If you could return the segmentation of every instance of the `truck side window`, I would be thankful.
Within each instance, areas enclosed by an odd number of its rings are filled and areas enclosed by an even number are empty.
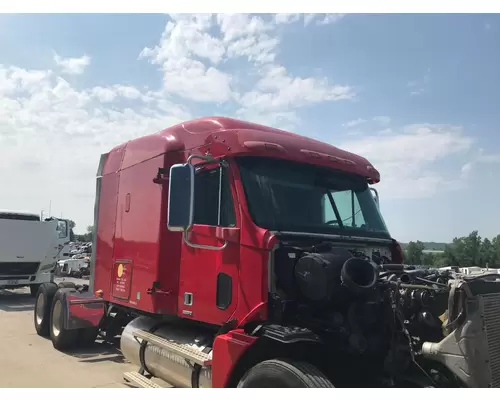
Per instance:
[[[194,224],[218,226],[219,194],[219,180],[220,168],[206,170],[202,170],[196,173],[195,180],[195,195]],[[222,168],[222,182],[221,205],[221,217],[220,226],[228,227],[235,226],[236,222],[234,207],[226,168]]]
[[[59,233],[59,238],[65,238],[67,235],[68,226],[67,221],[63,220],[58,220],[57,230]]]

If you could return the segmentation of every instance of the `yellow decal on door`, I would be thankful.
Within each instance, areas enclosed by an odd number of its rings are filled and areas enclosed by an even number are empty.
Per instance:
[[[117,269],[117,274],[119,278],[121,278],[123,274],[123,264],[119,264],[118,268]]]

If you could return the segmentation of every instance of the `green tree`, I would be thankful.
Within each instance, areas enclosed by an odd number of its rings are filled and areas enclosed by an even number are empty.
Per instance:
[[[492,266],[495,266],[500,267],[500,235],[497,235],[496,237],[492,239],[491,244],[492,244],[491,261]]]
[[[453,266],[468,267],[475,266],[495,268],[500,268],[500,234],[491,240],[487,238],[482,239],[477,230],[476,230],[463,237],[455,237],[452,242],[439,248],[445,250],[441,253],[423,253],[425,248],[435,247],[437,249],[437,243],[429,242],[424,243],[419,241],[409,243],[405,245],[404,254],[405,263],[417,265],[428,265],[437,267],[448,266]]]
[[[435,254],[433,253],[423,253],[422,256],[422,264],[428,266],[435,266],[437,259]]]
[[[486,238],[482,241],[480,251],[480,260],[479,264],[481,267],[492,266],[494,257],[493,247],[491,241],[487,238]]]
[[[412,265],[422,265],[424,262],[424,255],[423,251],[425,247],[422,241],[418,241],[414,242],[410,241],[407,246],[405,252],[405,263]]]
[[[453,243],[449,245],[446,245],[443,253],[442,258],[445,264],[449,266],[457,266],[459,263],[456,254],[455,245],[455,241],[459,239],[455,238]]]

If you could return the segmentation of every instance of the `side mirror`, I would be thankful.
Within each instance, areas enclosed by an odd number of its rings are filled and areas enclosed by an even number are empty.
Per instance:
[[[193,222],[194,208],[194,167],[190,164],[176,164],[171,167],[169,177],[168,213],[168,217],[167,226],[170,231],[187,231],[191,226]]]
[[[378,208],[379,206],[379,196],[377,190],[373,188],[370,188],[370,192],[371,191],[375,202],[377,206]]]

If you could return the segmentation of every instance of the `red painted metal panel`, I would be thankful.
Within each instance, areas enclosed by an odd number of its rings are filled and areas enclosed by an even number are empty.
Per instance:
[[[178,299],[179,308],[177,313],[181,317],[188,318],[212,324],[222,324],[230,320],[239,301],[238,295],[240,259],[240,247],[238,242],[229,242],[224,250],[211,250],[194,248],[183,242],[182,249]],[[194,225],[189,235],[190,242],[195,244],[215,246],[219,247],[224,244],[224,240],[218,239],[216,233],[218,227],[202,225]],[[223,310],[216,307],[216,281],[218,272],[223,272],[232,277],[232,301],[228,308]],[[193,306],[184,306],[184,293],[193,293]]]
[[[96,241],[96,253],[94,275],[94,291],[102,290],[104,299],[108,301],[111,299],[109,288],[112,277],[114,238],[119,177],[118,173],[114,173],[102,176],[101,192],[99,201],[100,205],[99,218],[97,223],[96,232],[97,236]]]
[[[167,152],[187,151],[212,144],[212,152],[213,156],[258,155],[266,155],[335,168],[367,177],[371,181],[375,183],[381,179],[379,173],[365,158],[340,149],[334,146],[292,133],[257,124],[221,117],[206,117],[176,125],[157,133],[132,140],[127,145],[130,150],[124,159],[123,166],[128,167]],[[116,152],[117,148],[110,153]]]
[[[217,336],[214,342],[213,348],[212,369],[212,388],[223,388],[228,385],[228,381],[237,363],[241,357],[252,345],[258,339],[247,335],[241,330],[235,330],[225,334]]]
[[[147,293],[152,288],[154,283],[159,280],[158,268],[160,241],[159,237],[162,209],[162,185],[155,184],[153,180],[163,163],[164,156],[160,156],[121,170],[117,206],[117,216],[114,242],[113,265],[123,260],[129,261],[133,266],[133,275],[130,283],[130,296],[126,299],[112,299],[113,302],[149,312],[155,312],[154,297]],[[130,199],[130,206],[129,211],[125,212],[128,194]],[[174,263],[171,268],[177,268]],[[110,281],[114,282],[115,276]]]

